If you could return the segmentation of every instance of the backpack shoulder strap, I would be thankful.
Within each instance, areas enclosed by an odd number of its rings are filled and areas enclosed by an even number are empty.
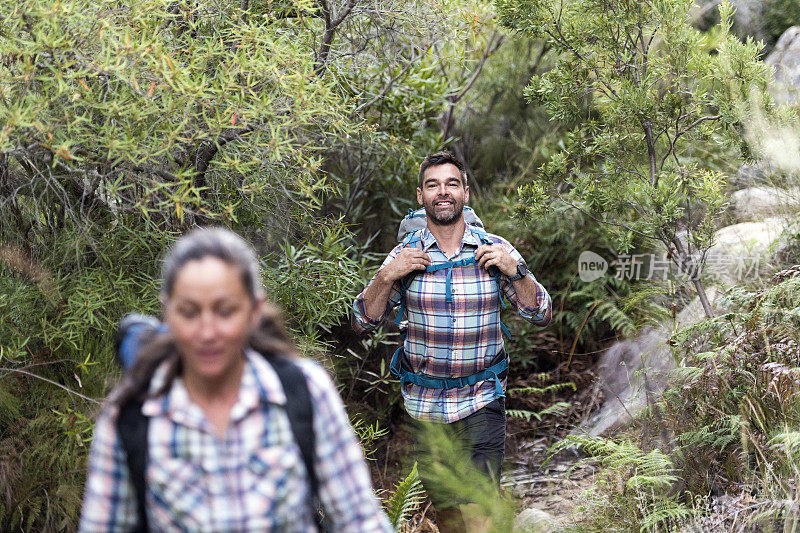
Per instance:
[[[149,533],[149,528],[145,500],[145,475],[148,453],[148,433],[149,419],[141,412],[142,401],[132,400],[121,407],[117,421],[117,429],[126,458],[132,484],[134,488],[137,506],[137,522],[136,533]]]
[[[477,237],[482,244],[494,244],[494,242],[488,237],[487,233],[483,228],[476,225],[469,224],[468,227],[471,232]]]
[[[399,325],[405,312],[405,294],[410,284],[418,273],[417,271],[412,271],[401,279],[400,300],[396,318],[395,319],[395,324]],[[422,241],[422,229],[418,229],[408,233],[401,243],[403,248],[414,246],[415,248],[417,243]]]
[[[421,229],[417,229],[408,233],[402,241],[401,243],[403,248],[411,246],[416,244],[417,242],[421,242],[422,231]]]
[[[265,358],[277,373],[287,399],[286,410],[293,436],[300,449],[301,455],[308,474],[312,500],[312,511],[319,531],[326,531],[320,514],[321,506],[319,499],[319,484],[314,462],[316,441],[313,425],[313,406],[307,381],[299,366],[286,357],[280,356],[273,356]]]

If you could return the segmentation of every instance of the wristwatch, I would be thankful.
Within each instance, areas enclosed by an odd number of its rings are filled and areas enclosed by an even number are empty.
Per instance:
[[[517,274],[508,277],[509,282],[514,282],[521,279],[527,275],[529,271],[527,267],[524,263],[518,263],[517,268]]]

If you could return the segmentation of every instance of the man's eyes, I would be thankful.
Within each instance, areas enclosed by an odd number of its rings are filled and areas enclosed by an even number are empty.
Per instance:
[[[446,184],[447,187],[455,188],[459,188],[461,184],[459,180],[455,180],[451,181],[448,181]],[[434,183],[429,183],[425,186],[429,189],[434,189],[438,187],[438,184]]]

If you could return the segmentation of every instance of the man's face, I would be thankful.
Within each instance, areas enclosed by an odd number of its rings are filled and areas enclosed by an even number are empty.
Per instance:
[[[459,170],[456,166],[449,163],[430,167],[425,171],[421,188],[417,188],[417,200],[425,209],[429,224],[444,226],[455,224],[462,219],[464,205],[469,199],[469,188],[463,184]]]

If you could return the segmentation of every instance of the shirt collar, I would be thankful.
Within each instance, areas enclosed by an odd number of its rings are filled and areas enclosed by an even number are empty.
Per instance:
[[[434,244],[438,245],[435,238],[426,225],[423,230],[420,238],[423,245],[423,250],[427,252]],[[464,235],[461,242],[461,249],[465,245],[480,246],[480,243],[476,235],[470,230],[469,225],[465,225]]]
[[[287,400],[279,379],[271,365],[260,354],[248,348],[245,353],[246,359],[238,398],[231,411],[231,420],[234,421],[243,417],[261,403],[285,405]],[[178,375],[165,395],[148,399],[143,403],[142,412],[148,416],[167,416],[177,422],[184,424],[200,416],[199,409],[190,399],[181,378]],[[168,371],[169,363],[164,361],[157,369],[151,381],[149,392],[154,392],[162,385]]]

